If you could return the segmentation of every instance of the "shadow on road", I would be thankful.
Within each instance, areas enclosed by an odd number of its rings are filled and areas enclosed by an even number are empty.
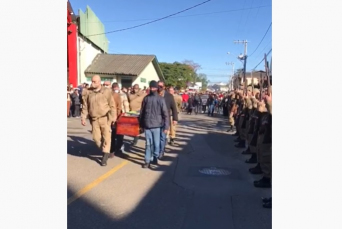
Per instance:
[[[190,217],[191,222],[186,219],[196,211],[196,205],[194,202],[195,191],[184,188],[174,183],[174,177],[178,159],[177,154],[182,154],[183,158],[189,155],[194,156],[197,154],[192,149],[191,142],[193,134],[189,132],[196,131],[196,134],[201,135],[206,134],[205,139],[216,154],[228,154],[226,148],[233,143],[233,136],[223,133],[212,132],[217,130],[217,125],[221,125],[220,128],[226,128],[223,118],[218,117],[210,120],[187,120],[179,124],[187,128],[177,130],[178,144],[176,147],[167,147],[167,154],[164,160],[172,162],[169,166],[155,166],[152,170],[164,172],[158,181],[140,201],[135,209],[130,212],[125,212],[114,217],[109,213],[111,206],[88,199],[84,195],[68,206],[68,228],[73,229],[105,229],[109,228],[122,229],[139,229],[143,228],[156,229],[195,229],[209,228],[204,222],[215,222],[215,216],[208,214],[207,218],[200,218],[195,220]],[[237,211],[239,215],[226,216],[232,218],[235,227],[231,227],[227,225],[215,225],[215,229],[225,228],[258,229],[267,229],[271,228],[271,214],[269,209],[262,209],[259,197],[245,199],[232,199],[232,212]],[[86,157],[96,162],[101,155],[94,142],[82,137],[69,135],[68,146],[68,154],[80,157]],[[144,149],[140,147],[131,145],[131,141],[125,139],[126,153],[122,158],[141,165],[144,161]],[[241,211],[240,206],[246,205],[248,209],[250,201],[258,205],[251,208],[254,211]],[[251,217],[256,208],[260,210],[262,221],[254,220],[255,217]],[[76,191],[70,185],[66,191],[69,199]],[[125,196],[112,196],[112,198],[125,198]],[[222,139],[226,139],[225,145],[222,145]],[[218,211],[209,207],[208,211]],[[167,156],[169,155],[176,155],[175,157]],[[195,227],[190,225],[198,225]],[[254,222],[246,223],[250,221]]]

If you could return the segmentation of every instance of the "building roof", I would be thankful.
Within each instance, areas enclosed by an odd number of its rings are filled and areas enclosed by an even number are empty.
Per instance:
[[[85,74],[90,74],[113,75],[121,75],[138,76],[147,66],[151,62],[152,62],[161,80],[164,80],[164,78],[155,55],[141,55],[119,54],[98,54],[87,68],[85,71]]]

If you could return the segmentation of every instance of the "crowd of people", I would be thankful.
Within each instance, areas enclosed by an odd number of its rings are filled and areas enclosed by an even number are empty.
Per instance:
[[[140,89],[138,83],[128,88],[122,88],[116,83],[105,82],[101,85],[101,78],[96,74],[92,79],[91,87],[86,83],[74,89],[72,85],[68,85],[68,98],[71,102],[70,107],[69,117],[81,118],[82,125],[86,125],[86,120],[89,119],[92,129],[93,138],[97,146],[102,150],[103,154],[101,165],[107,165],[107,160],[115,155],[122,155],[124,149],[123,142],[124,136],[117,134],[117,120],[121,114],[133,111],[140,114],[139,119],[140,130],[145,133],[145,162],[142,168],[149,168],[151,164],[158,165],[158,161],[163,159],[166,144],[175,144],[177,122],[181,111],[190,114],[207,113],[208,116],[213,116],[215,112],[227,117],[230,126],[227,132],[235,132],[235,147],[244,149],[243,154],[250,154],[251,158],[244,162],[257,165],[249,169],[249,173],[262,175],[261,179],[254,182],[254,187],[271,188],[272,162],[272,87],[269,85],[260,90],[251,86],[240,85],[240,89],[224,93],[214,93],[210,92],[200,93],[183,92],[177,91],[172,86],[167,88],[162,81],[151,81],[148,88]],[[262,201],[265,208],[271,208],[273,199],[267,198]],[[132,145],[137,144],[139,136],[135,136]]]

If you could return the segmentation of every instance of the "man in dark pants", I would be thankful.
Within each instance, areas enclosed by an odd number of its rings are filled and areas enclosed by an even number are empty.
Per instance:
[[[112,127],[111,142],[111,146],[109,158],[113,158],[115,153],[116,155],[121,154],[123,153],[120,151],[123,145],[123,141],[124,137],[123,135],[118,135],[116,134],[117,128],[117,123],[116,121]],[[113,83],[112,88],[112,93],[114,101],[116,105],[117,111],[117,119],[118,121],[118,117],[121,115],[122,109],[122,105],[119,87],[117,83]]]
[[[164,82],[160,81],[158,83],[158,91],[159,95],[163,97],[165,101],[167,109],[169,113],[169,117],[172,116],[173,124],[176,125],[178,121],[178,114],[176,104],[173,95],[166,91]],[[162,159],[163,155],[164,157],[165,147],[167,142],[166,135],[164,127],[163,126],[160,132],[161,136],[160,137],[160,150],[159,159]],[[170,126],[170,122],[169,124],[166,126]]]
[[[80,111],[81,99],[81,95],[79,93],[79,89],[77,88],[75,88],[74,92],[71,96],[72,101],[73,105],[73,117],[80,118]]]
[[[202,104],[202,103],[200,95],[196,94],[198,93],[196,91],[194,98],[194,102],[195,114],[199,114],[197,113],[201,110],[200,108]]]
[[[149,168],[152,160],[152,164],[158,164],[158,160],[160,149],[160,143],[161,131],[162,129],[165,136],[169,128],[170,119],[169,117],[169,113],[166,106],[165,101],[157,92],[158,83],[155,81],[150,81],[150,94],[144,97],[141,108],[141,111],[139,119],[140,126],[145,132],[146,143],[145,144],[145,164],[141,167],[145,168]]]

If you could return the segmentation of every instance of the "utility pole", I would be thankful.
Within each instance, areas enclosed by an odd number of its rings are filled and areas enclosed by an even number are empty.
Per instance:
[[[243,41],[238,40],[233,42],[236,44],[244,44],[244,54],[245,55],[237,57],[239,58],[239,59],[244,61],[244,66],[243,77],[245,85],[245,90],[244,88],[245,92],[247,88],[246,81],[246,71],[247,55],[247,47],[248,41],[246,40],[241,40]]]
[[[232,65],[232,75],[230,81],[231,79],[231,88],[233,91],[233,83],[234,71],[234,67],[235,63],[233,62],[228,62],[230,63],[226,62],[226,65]]]

